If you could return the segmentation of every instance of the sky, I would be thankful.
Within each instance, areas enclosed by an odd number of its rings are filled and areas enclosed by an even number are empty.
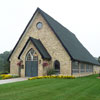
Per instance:
[[[34,13],[37,7],[41,8],[41,9],[47,13],[55,19],[72,32],[73,32],[80,41],[93,56],[96,57],[100,56],[100,0],[0,0],[0,53],[2,53],[5,51],[9,51],[13,49],[20,36],[25,28],[30,19]]]

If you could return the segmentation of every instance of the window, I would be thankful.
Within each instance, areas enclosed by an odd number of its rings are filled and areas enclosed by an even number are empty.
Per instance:
[[[37,55],[35,51],[33,55],[33,60],[36,61],[37,61]]]
[[[80,71],[81,73],[85,72],[85,64],[81,63],[80,67]]]
[[[93,65],[90,65],[90,72],[93,72]]]
[[[93,65],[89,64],[87,64],[86,67],[86,72],[93,72]]]
[[[81,63],[74,61],[72,63],[72,74],[80,73],[93,72],[93,65],[89,64],[82,63],[80,62]]]
[[[89,64],[86,64],[86,72],[89,72]]]
[[[38,22],[36,25],[37,29],[41,29],[43,25],[42,22]]]
[[[74,74],[75,73],[79,73],[79,63],[77,61],[73,61],[72,64],[72,73]]]
[[[58,74],[60,73],[60,63],[57,59],[56,61],[55,59],[54,64],[55,73]]]
[[[26,56],[26,61],[37,61],[38,59],[38,57],[36,53],[33,49],[30,49]]]
[[[27,61],[28,61],[32,60],[31,55],[29,52],[27,55]]]

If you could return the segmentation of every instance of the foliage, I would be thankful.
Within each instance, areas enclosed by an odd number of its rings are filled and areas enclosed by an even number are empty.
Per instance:
[[[55,75],[51,76],[40,76],[29,78],[28,80],[40,79],[49,78],[54,78],[67,79],[75,79],[75,76],[65,76],[61,75],[57,76],[58,75]]]
[[[2,77],[2,79],[8,79],[12,78],[12,75],[6,74],[1,75]]]
[[[100,55],[98,58],[98,62],[100,63]]]
[[[0,74],[8,74],[10,72],[7,70],[3,71],[0,71]]]
[[[0,76],[0,81],[2,78],[2,76]]]
[[[17,66],[22,67],[23,61],[22,60],[18,62],[17,65]]]
[[[7,60],[9,56],[10,52],[8,51],[3,52],[5,53],[0,54],[0,73],[9,73],[9,62]]]
[[[43,64],[43,67],[47,67],[48,65],[47,61],[46,63],[45,61]]]
[[[4,79],[17,78],[18,76],[18,75],[6,74],[1,74],[0,77],[0,79]]]
[[[47,75],[51,75],[55,74],[55,70],[53,69],[48,69],[47,71]]]

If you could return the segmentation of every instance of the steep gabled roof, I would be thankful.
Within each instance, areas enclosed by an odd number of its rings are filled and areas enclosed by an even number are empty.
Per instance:
[[[80,62],[85,62],[93,64],[100,65],[95,59],[88,51],[80,42],[72,32],[71,32],[55,20],[43,11],[40,9],[39,10],[40,12],[49,25],[56,35],[62,44],[65,49],[73,60],[82,61]]]
[[[44,60],[45,59],[50,60],[51,58],[51,57],[44,46],[43,45],[41,41],[33,38],[31,36],[27,41],[22,50],[18,57],[19,60],[21,56],[26,47],[30,40],[36,48],[38,50]]]
[[[100,65],[95,59],[88,51],[80,42],[72,32],[71,32],[55,20],[43,11],[40,9],[38,7],[36,11],[29,22],[20,38],[12,52],[10,56],[9,55],[9,59],[10,57],[14,51],[19,42],[21,38],[25,32],[27,28],[32,20],[34,16],[37,11],[40,12],[40,13],[47,22],[48,24],[54,32],[57,37],[61,43],[62,45],[68,53],[70,56],[72,60],[81,61],[81,62],[85,62],[97,65]]]

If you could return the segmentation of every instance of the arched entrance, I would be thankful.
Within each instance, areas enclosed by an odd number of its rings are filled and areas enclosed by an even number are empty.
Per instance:
[[[57,60],[54,61],[54,66],[55,72],[56,74],[60,74],[60,62]]]
[[[38,76],[38,57],[36,52],[32,49],[30,49],[26,55],[25,61],[26,59],[25,64],[25,76],[28,77]]]

